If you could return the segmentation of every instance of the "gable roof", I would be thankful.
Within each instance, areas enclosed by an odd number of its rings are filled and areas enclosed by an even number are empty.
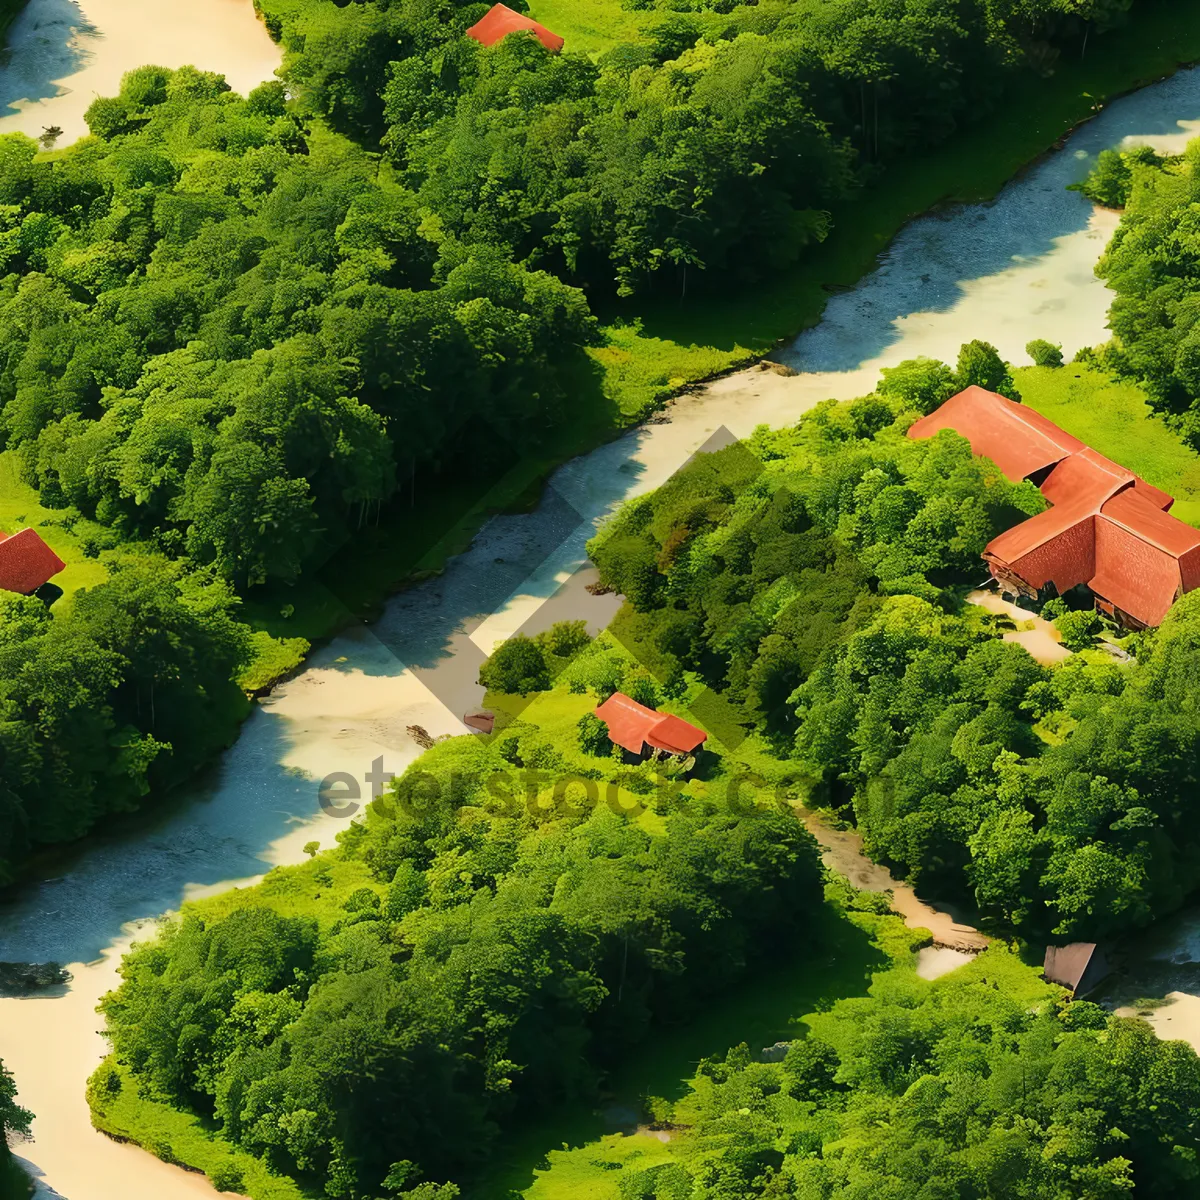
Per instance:
[[[1146,626],[1159,623],[1178,595],[1200,585],[1200,531],[1169,515],[1172,497],[1063,431],[1035,411],[974,386],[959,393],[909,429],[909,437],[927,437],[949,427],[968,439],[974,453],[990,457],[1013,482],[1050,468],[1039,486],[1052,507],[996,536],[984,549],[984,558],[993,568],[1005,566],[1036,590],[1052,582],[1060,593],[1084,582],[1096,594]]]
[[[538,23],[501,3],[497,3],[474,25],[467,29],[466,34],[486,47],[493,46],[509,34],[516,32],[532,32],[551,53],[558,53],[564,48],[565,40]]]
[[[623,693],[616,692],[595,710],[595,715],[608,726],[610,740],[633,754],[642,754],[646,746],[675,754],[687,754],[692,752],[707,740],[706,733],[677,716],[659,713],[639,703]]]
[[[25,594],[34,592],[56,574],[65,568],[65,564],[33,528],[25,528],[10,536],[0,533],[0,589]]]
[[[1063,431],[1036,411],[973,384],[949,399],[933,412],[915,422],[907,434],[913,438],[931,437],[943,429],[952,429],[968,440],[974,454],[992,459],[1007,478],[1018,481],[1087,448],[1084,443]]]

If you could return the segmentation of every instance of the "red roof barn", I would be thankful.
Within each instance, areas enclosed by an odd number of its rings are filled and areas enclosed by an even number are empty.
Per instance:
[[[465,31],[467,35],[487,47],[495,45],[510,33],[519,32],[532,32],[551,53],[560,53],[565,43],[564,39],[538,23],[498,2],[474,25]]]
[[[1028,479],[1037,484],[1052,507],[992,539],[982,554],[993,575],[1006,591],[1036,598],[1052,587],[1057,595],[1083,583],[1094,593],[1099,609],[1136,628],[1158,624],[1178,597],[1200,585],[1200,531],[1166,513],[1174,499],[1100,454],[1027,407],[977,387],[970,387],[915,423],[908,431],[912,438],[929,437],[949,428],[967,438],[974,453],[992,459],[1009,480]]]
[[[595,710],[595,715],[608,726],[610,740],[631,754],[640,757],[657,752],[680,756],[692,753],[708,739],[706,733],[677,716],[659,713],[639,703],[623,693],[616,692]]]
[[[33,528],[25,528],[11,536],[0,533],[0,589],[25,594],[34,592],[65,567],[64,563]]]

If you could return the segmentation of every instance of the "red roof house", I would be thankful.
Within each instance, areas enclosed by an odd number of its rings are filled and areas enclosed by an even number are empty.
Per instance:
[[[26,528],[10,536],[0,533],[0,589],[25,594],[34,592],[65,567],[64,563],[33,528]]]
[[[486,47],[494,46],[511,32],[532,32],[551,53],[560,53],[565,43],[564,39],[538,23],[498,2],[474,25],[467,29],[466,34]]]
[[[1037,484],[1052,507],[992,539],[982,554],[992,573],[1006,591],[1038,598],[1050,590],[1059,595],[1082,583],[1092,590],[1099,608],[1129,626],[1144,627],[1158,624],[1178,597],[1200,585],[1200,531],[1167,514],[1173,498],[1080,442],[1031,409],[975,386],[956,395],[908,429],[910,438],[928,437],[949,428],[967,438],[974,453],[992,459],[1009,480],[1028,479]]]
[[[705,732],[676,716],[657,712],[639,703],[623,693],[616,692],[595,710],[595,716],[606,723],[611,741],[634,756],[644,757],[657,752],[680,756],[692,753],[708,739]]]

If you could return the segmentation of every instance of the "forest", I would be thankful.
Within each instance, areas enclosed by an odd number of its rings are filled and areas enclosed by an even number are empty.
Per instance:
[[[658,689],[647,672],[607,635],[591,643],[568,625],[550,632],[555,689],[515,712],[496,738],[452,738],[429,751],[329,850],[301,866],[276,869],[258,886],[187,906],[180,920],[124,960],[121,987],[104,1001],[114,1055],[92,1080],[88,1094],[99,1127],[145,1140],[136,1101],[168,1104],[216,1123],[230,1151],[214,1160],[189,1159],[183,1139],[154,1138],[155,1152],[218,1172],[236,1170],[255,1196],[279,1174],[332,1197],[406,1191],[417,1181],[476,1178],[511,1128],[597,1094],[604,1070],[666,1024],[683,1021],[783,945],[801,956],[815,949],[809,918],[822,902],[821,873],[812,839],[794,817],[746,792],[739,810],[727,805],[719,766],[680,786],[684,800],[663,803],[652,764],[625,766],[587,734],[595,691],[626,686],[653,700]]]
[[[462,36],[486,5],[263,0],[262,15],[287,52],[281,79],[235,97],[218,75],[145,66],[87,112],[92,136],[62,151],[0,136],[0,444],[21,478],[109,577],[55,604],[13,597],[1,609],[0,875],[7,879],[37,846],[69,839],[177,781],[231,737],[263,630],[244,614],[257,598],[306,579],[378,519],[414,519],[439,480],[537,455],[563,427],[586,419],[608,430],[645,413],[605,370],[630,305],[749,285],[810,256],[885,166],[947,138],[1122,19],[1130,0],[1036,0],[1026,5],[880,0],[670,4],[640,38],[597,55],[549,56],[527,38],[484,51]],[[1125,670],[1086,650],[1052,673],[997,636],[996,622],[960,603],[986,540],[1044,503],[1035,487],[1009,484],[951,435],[922,446],[904,440],[905,423],[971,381],[1015,395],[1011,372],[986,343],[969,343],[954,366],[918,360],[888,372],[875,393],[713,457],[623,512],[592,546],[605,580],[630,600],[614,631],[592,642],[570,628],[496,656],[484,671],[495,701],[522,692],[499,736],[437,745],[335,850],[195,906],[131,955],[105,1008],[113,1053],[88,1088],[96,1124],[257,1197],[450,1199],[485,1173],[507,1135],[559,1106],[599,1096],[609,1066],[756,969],[776,945],[816,956],[813,915],[826,903],[814,845],[785,802],[730,803],[771,775],[769,795],[817,803],[855,821],[873,854],[941,895],[972,898],[993,927],[1029,938],[1101,936],[1141,926],[1192,891],[1197,847],[1182,800],[1193,784],[1197,606],[1183,602]],[[713,1060],[694,1124],[721,1158],[621,1181],[629,1196],[878,1194],[892,1177],[941,1197],[987,1188],[1005,1171],[1015,1196],[1184,1195],[1194,1174],[1195,1056],[1157,1049],[1147,1028],[1044,995],[1014,1008],[985,977],[932,991],[906,978],[829,1015],[782,1065]],[[754,765],[715,745],[693,780],[660,781],[611,757],[591,709],[619,687],[651,705],[719,712],[723,738],[755,750]],[[1158,345],[1126,368],[1152,385],[1153,363],[1187,390],[1188,353]],[[1179,170],[1146,158],[1106,164],[1134,221],[1127,179]],[[0,1076],[0,1119],[19,1132],[26,1120]],[[1186,285],[1144,303],[1186,311]],[[1149,321],[1131,307],[1123,338],[1132,347]],[[1183,412],[1168,381],[1154,397]],[[1119,301],[1146,282],[1131,269]]]
[[[606,583],[626,596],[632,609],[617,622],[663,668],[698,671],[747,731],[759,730],[806,802],[851,814],[870,854],[935,895],[971,900],[984,916],[1035,941],[1058,937],[1094,940],[1136,927],[1176,907],[1197,883],[1190,802],[1199,745],[1190,713],[1196,705],[1200,604],[1193,595],[1178,602],[1159,630],[1138,636],[1136,663],[1123,667],[1107,655],[1086,651],[1097,623],[1054,611],[1083,652],[1050,671],[1020,647],[997,639],[989,617],[961,599],[979,578],[979,553],[990,538],[1045,502],[1031,484],[1011,485],[955,433],[915,443],[902,435],[912,420],[970,381],[1014,391],[995,352],[976,343],[964,347],[957,369],[920,359],[886,371],[874,397],[819,407],[791,429],[758,432],[746,452],[737,447],[725,473],[707,464],[681,472],[668,486],[628,506],[589,547]]]
[[[606,433],[645,412],[671,381],[633,387],[613,365],[626,359],[620,300],[746,284],[793,263],[825,238],[842,204],[877,180],[883,165],[940,140],[1002,104],[1006,88],[1051,71],[1058,56],[1122,21],[1130,0],[1042,0],[1013,11],[1003,4],[774,1],[643,9],[644,34],[601,55],[547,55],[531,39],[513,38],[487,51],[462,35],[487,6],[432,0],[339,6],[328,0],[265,0],[262,15],[286,50],[282,77],[238,98],[216,74],[144,66],[87,110],[91,138],[48,152],[23,135],[0,135],[0,446],[62,530],[78,530],[81,553],[114,568],[147,553],[146,569],[179,581],[172,622],[189,624],[185,592],[226,593],[229,621],[246,597],[292,612],[286,591],[380,519],[410,524],[439,481],[535,458],[567,427]],[[8,733],[0,780],[0,881],[14,876],[32,848],[84,834],[99,817],[153,797],[228,740],[240,707],[232,679],[264,683],[296,661],[303,642],[281,650],[251,619],[211,662],[219,674],[187,686],[190,645],[102,647],[116,657],[58,696],[50,723],[31,720],[28,685],[0,683]],[[149,695],[166,678],[206,720],[167,726]],[[46,654],[60,637],[91,643],[83,607],[49,622]],[[85,726],[90,766],[78,761],[69,730]],[[26,626],[5,616],[4,639],[26,639]]]
[[[584,1195],[625,1200],[715,1200],[719,1197],[796,1197],[802,1200],[850,1200],[985,1196],[999,1200],[1190,1196],[1195,1189],[1195,1124],[1200,1106],[1200,1060],[1185,1042],[1159,1040],[1143,1020],[1112,1016],[1095,1003],[1068,1000],[996,946],[932,984],[899,966],[876,975],[867,995],[844,999],[804,1018],[804,1035],[791,1041],[781,1062],[762,1062],[745,1043],[705,1059],[677,1102],[657,1105],[656,1128],[670,1134],[665,1144],[648,1136],[607,1139],[577,1149],[557,1151],[529,1194],[532,1200]]]
[[[331,1195],[440,1197],[475,1188],[505,1138],[558,1107],[589,1098],[621,1056],[761,966],[770,946],[815,958],[836,949],[815,936],[825,898],[812,842],[790,806],[825,806],[856,823],[870,853],[935,896],[972,901],[993,930],[1034,942],[1113,936],[1174,908],[1194,886],[1197,850],[1186,801],[1194,777],[1200,607],[1184,599],[1157,632],[1138,635],[1136,664],[1119,666],[1077,628],[1078,654],[1051,670],[999,635],[998,618],[964,601],[985,541],[1045,505],[1033,484],[1011,484],[954,433],[914,442],[903,431],[953,391],[972,382],[1019,390],[993,347],[974,341],[952,367],[926,358],[887,370],[872,396],[820,406],[794,425],[695,459],[659,490],[624,507],[589,547],[605,581],[628,598],[614,626],[594,640],[577,623],[501,643],[480,674],[501,719],[496,733],[437,743],[325,855],[270,873],[260,886],[201,902],[125,961],[122,986],[105,1001],[113,1053],[88,1091],[97,1123],[270,1197],[280,1176]],[[835,1007],[781,1067],[761,1068],[740,1051],[710,1068],[685,1125],[698,1162],[621,1179],[621,1197],[869,1195],[893,1172],[904,1197],[937,1150],[939,1196],[1009,1178],[1009,1196],[1187,1194],[1197,1062],[1189,1049],[1160,1050],[1148,1027],[1083,1006],[1062,1007],[1044,984],[1034,1011],[1011,995],[1036,977],[1016,963],[1002,999],[981,965],[970,981],[931,992],[903,964],[867,998]],[[714,733],[693,770],[615,757],[595,705],[618,690],[651,707],[700,716]],[[218,1126],[217,1138],[145,1133],[164,1106]],[[1181,1105],[1137,1123],[1154,1089],[1170,1089]],[[862,1139],[886,1111],[895,1142]],[[878,1043],[847,1041],[854,1029],[878,1029]],[[1002,1041],[966,1032],[1003,1025]],[[1010,1083],[1025,1062],[1020,1099]]]
[[[1104,153],[1082,190],[1098,203],[1123,210],[1119,227],[1096,270],[1116,294],[1111,313],[1112,340],[1096,352],[1106,368],[1141,382],[1155,406],[1193,447],[1200,446],[1200,415],[1196,398],[1200,393],[1200,332],[1196,320],[1200,275],[1195,256],[1195,206],[1200,196],[1200,142],[1191,142],[1181,156],[1160,156],[1145,148]]]
[[[49,152],[24,135],[0,135],[0,449],[59,529],[76,533],[80,554],[116,572],[138,557],[166,580],[158,598],[181,629],[195,621],[193,595],[223,611],[222,648],[197,678],[192,637],[108,646],[88,625],[87,604],[64,604],[47,624],[4,616],[3,639],[52,656],[59,640],[101,645],[69,689],[43,668],[0,684],[6,746],[0,776],[0,881],[12,878],[37,847],[83,835],[99,818],[153,798],[228,741],[243,709],[238,683],[266,686],[304,651],[269,640],[303,597],[286,593],[379,522],[437,524],[438,482],[535,460],[567,432],[594,439],[643,414],[672,383],[629,384],[622,302],[747,284],[792,264],[825,239],[843,204],[877,181],[883,165],[941,140],[1000,105],[1005,95],[1124,19],[1130,0],[1039,0],[1016,11],[994,3],[788,2],[636,10],[642,34],[599,55],[549,55],[522,37],[486,50],[462,35],[487,6],[430,0],[339,6],[328,0],[265,0],[262,16],[286,50],[281,78],[238,98],[217,74],[143,66],[88,109],[89,138]],[[50,721],[34,720],[30,688],[57,688]],[[105,592],[110,610],[125,605],[120,585]],[[121,628],[138,624],[134,609],[113,618]]]

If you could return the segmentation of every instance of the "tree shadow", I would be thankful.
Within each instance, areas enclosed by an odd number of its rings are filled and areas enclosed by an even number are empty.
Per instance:
[[[501,1137],[501,1149],[487,1168],[487,1179],[472,1179],[464,1189],[469,1200],[508,1200],[531,1186],[538,1172],[548,1168],[547,1150],[582,1147],[608,1134],[629,1132],[642,1119],[646,1097],[657,1096],[674,1102],[684,1096],[702,1058],[723,1057],[731,1047],[746,1041],[753,1056],[777,1041],[797,1038],[801,1017],[828,1007],[840,998],[864,993],[873,975],[887,966],[889,961],[870,938],[828,903],[813,918],[813,945],[800,953],[773,954],[771,964],[758,967],[725,992],[707,999],[700,1014],[682,1025],[653,1025],[642,1043],[612,1068],[599,1103],[581,1104],[510,1130]]]

